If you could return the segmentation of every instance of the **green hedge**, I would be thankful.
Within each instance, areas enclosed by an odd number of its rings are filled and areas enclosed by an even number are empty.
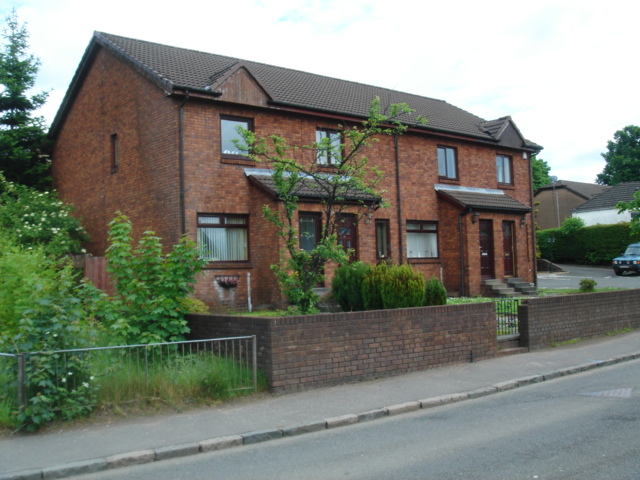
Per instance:
[[[537,231],[537,240],[542,258],[558,263],[573,263],[597,265],[605,265],[610,263],[613,258],[620,255],[630,243],[640,242],[640,234],[631,234],[630,223],[621,223],[613,225],[598,225],[581,228],[565,235],[559,228]]]

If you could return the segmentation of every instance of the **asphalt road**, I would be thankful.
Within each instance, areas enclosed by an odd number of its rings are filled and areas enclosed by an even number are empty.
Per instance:
[[[559,265],[565,272],[557,273],[538,272],[538,288],[569,289],[578,289],[580,280],[587,278],[594,279],[597,283],[597,288],[611,287],[616,288],[640,288],[640,276],[626,274],[620,277],[616,276],[611,267],[588,266],[576,265]]]
[[[369,479],[506,479],[637,479],[640,474],[640,436],[636,433],[640,416],[640,359],[478,399],[331,430],[223,451],[104,472],[91,476],[75,477],[81,479],[208,479]]]

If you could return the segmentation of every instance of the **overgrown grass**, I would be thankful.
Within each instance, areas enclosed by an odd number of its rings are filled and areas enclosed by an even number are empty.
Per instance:
[[[127,411],[142,413],[167,407],[179,410],[187,406],[212,405],[232,398],[253,394],[253,371],[250,366],[242,365],[236,361],[205,350],[186,354],[163,355],[142,357],[130,354],[123,354],[115,350],[105,350],[99,352],[91,361],[91,382],[95,391],[94,411],[120,413]],[[19,426],[13,413],[17,410],[17,400],[14,389],[10,391],[10,385],[16,381],[7,374],[0,374],[0,392],[4,397],[0,396],[0,429],[13,430]],[[266,378],[262,372],[258,372],[258,391],[267,390]]]

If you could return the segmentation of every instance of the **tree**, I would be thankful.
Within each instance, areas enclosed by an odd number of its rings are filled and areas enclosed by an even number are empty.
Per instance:
[[[370,105],[369,118],[360,125],[340,126],[340,138],[328,136],[312,144],[299,147],[289,144],[285,138],[277,135],[259,138],[247,130],[239,129],[246,146],[239,146],[257,162],[266,164],[271,170],[280,208],[263,207],[263,216],[275,226],[285,246],[280,262],[272,267],[283,293],[303,313],[314,312],[318,299],[313,289],[324,279],[324,267],[330,260],[341,266],[348,262],[349,254],[337,243],[338,231],[343,225],[343,213],[355,214],[357,219],[386,204],[378,187],[383,178],[382,172],[374,166],[369,165],[369,160],[363,152],[381,135],[401,135],[407,128],[401,121],[401,117],[408,120],[413,111],[405,104],[391,104],[384,113],[377,97]],[[322,228],[313,248],[305,249],[300,246],[296,217],[299,195],[302,190],[313,191],[320,200],[323,216]],[[425,121],[419,117],[417,121]]]
[[[551,183],[551,179],[549,175],[550,171],[550,167],[546,161],[542,159],[538,159],[535,155],[532,158],[532,176],[533,190],[536,191],[541,187],[550,183]]]
[[[597,175],[596,182],[603,185],[616,185],[623,182],[640,180],[640,127],[632,125],[628,125],[623,129],[615,132],[613,141],[609,141],[607,145],[608,153],[601,153],[607,164],[604,168],[602,173]]]
[[[50,182],[49,173],[49,163],[42,153],[46,139],[45,124],[43,117],[32,117],[32,113],[46,102],[48,93],[44,92],[29,96],[28,91],[33,88],[40,65],[40,61],[28,52],[28,32],[24,24],[19,25],[15,9],[6,19],[6,25],[3,32],[5,43],[0,52],[0,84],[2,88],[0,92],[0,170],[9,181],[23,184],[45,190]]]
[[[635,192],[634,197],[631,201],[627,202],[619,202],[616,206],[621,214],[626,211],[628,211],[631,213],[631,221],[630,225],[631,229],[631,234],[640,233],[640,190]]]

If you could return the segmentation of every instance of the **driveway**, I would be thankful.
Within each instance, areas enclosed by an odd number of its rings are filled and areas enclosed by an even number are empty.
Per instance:
[[[558,273],[549,273],[542,271],[538,271],[538,288],[542,289],[546,288],[559,289],[578,289],[580,280],[587,278],[594,279],[597,283],[596,288],[612,287],[615,288],[640,288],[640,276],[626,275],[619,277],[615,275],[611,267],[574,265],[557,265],[564,270]]]

